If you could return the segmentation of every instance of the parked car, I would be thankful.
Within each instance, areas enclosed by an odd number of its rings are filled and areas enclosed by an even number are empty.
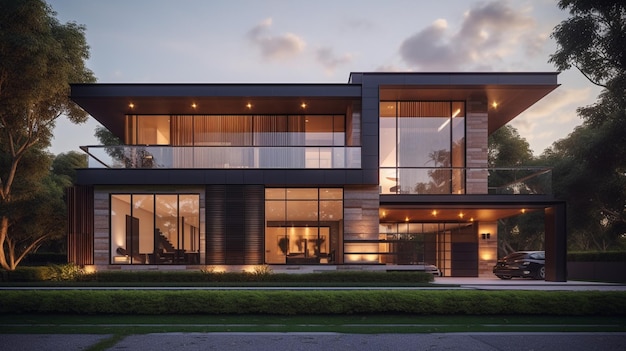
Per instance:
[[[435,276],[442,277],[443,275],[440,269],[436,266],[435,265],[423,262],[419,262],[418,264],[424,266],[424,270],[425,272],[433,274]]]
[[[545,251],[520,251],[512,253],[497,261],[497,263],[493,268],[493,272],[499,279],[510,279],[513,277],[521,277],[526,278],[528,277],[541,280],[545,279]]]

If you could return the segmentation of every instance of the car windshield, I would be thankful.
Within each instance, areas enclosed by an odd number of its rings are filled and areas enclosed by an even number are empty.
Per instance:
[[[521,259],[525,257],[526,253],[520,252],[514,252],[504,257],[503,260],[508,260],[506,261]]]

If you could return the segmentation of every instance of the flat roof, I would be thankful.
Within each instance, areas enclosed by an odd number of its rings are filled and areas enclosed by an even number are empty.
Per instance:
[[[369,89],[379,89],[379,100],[473,100],[486,101],[489,106],[489,133],[495,131],[558,87],[557,78],[558,72],[537,72],[509,73],[487,72],[481,73],[459,72],[442,73],[434,72],[352,72],[346,84],[288,84],[284,83],[198,84],[165,83],[151,84],[146,83],[132,84],[72,84],[70,98],[117,136],[124,136],[124,115],[133,114],[155,115],[177,114],[344,114],[350,106],[362,99],[363,91]],[[301,108],[302,102],[307,104],[306,111]]]

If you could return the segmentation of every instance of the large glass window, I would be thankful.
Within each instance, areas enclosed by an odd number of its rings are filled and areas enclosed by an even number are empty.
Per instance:
[[[128,115],[126,123],[126,143],[132,145],[164,145],[187,146],[345,146],[346,142],[345,131],[346,120],[345,115],[197,115],[193,116],[187,115],[158,116],[154,115]]]
[[[111,264],[199,264],[200,248],[199,194],[111,194]]]
[[[465,110],[463,102],[386,101],[380,103],[380,193],[385,194],[441,194],[464,193],[465,141]]]
[[[267,188],[266,193],[266,224],[265,243],[266,253],[265,262],[272,264],[326,264],[335,262],[335,254],[338,250],[343,228],[343,189],[331,188]]]

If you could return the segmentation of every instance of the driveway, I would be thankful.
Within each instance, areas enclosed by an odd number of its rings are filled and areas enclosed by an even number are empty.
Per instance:
[[[586,290],[607,291],[626,291],[626,284],[595,282],[577,281],[555,282],[536,280],[524,278],[514,278],[510,280],[503,280],[495,277],[436,277],[434,284],[446,284],[459,285],[463,288],[467,289],[486,290],[543,290],[582,291]]]

